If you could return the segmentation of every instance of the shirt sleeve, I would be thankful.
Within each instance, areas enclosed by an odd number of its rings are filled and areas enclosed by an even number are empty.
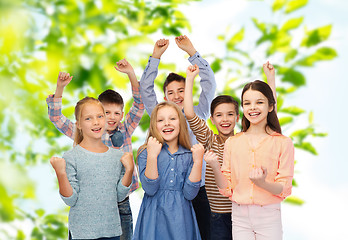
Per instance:
[[[292,186],[292,181],[294,173],[294,147],[293,143],[290,138],[286,137],[286,139],[283,143],[279,161],[279,166],[276,177],[275,178],[275,182],[276,182],[280,183],[283,187],[283,191],[278,196],[284,199],[291,194]]]
[[[227,197],[231,197],[233,192],[232,178],[231,175],[231,145],[230,140],[232,138],[228,138],[225,143],[223,157],[223,163],[221,169],[222,173],[225,177],[227,181],[227,187],[224,189],[219,188],[220,193],[225,196]]]
[[[64,154],[63,157],[65,159],[66,163],[66,169],[67,177],[71,186],[73,190],[73,194],[69,197],[65,197],[60,194],[61,197],[65,204],[71,207],[75,205],[78,199],[79,191],[79,183],[77,177],[77,173],[76,164],[73,157],[72,156],[68,154]]]
[[[133,102],[132,106],[126,116],[125,121],[125,127],[130,137],[132,135],[136,127],[138,126],[144,111],[144,106],[140,93],[140,89],[136,87],[132,87]]]
[[[208,125],[207,125],[206,121],[200,118],[195,114],[193,118],[189,120],[188,118],[187,120],[188,122],[192,131],[196,137],[196,140],[203,145],[206,150],[207,148],[211,142],[210,140],[211,140],[213,135],[213,131],[209,129]]]
[[[189,176],[191,172],[193,165],[193,159],[190,164],[189,169],[188,168],[186,179],[183,188],[183,193],[184,197],[188,200],[193,200],[197,195],[199,191],[200,187],[201,180],[197,182],[192,182],[189,180]],[[192,155],[190,153],[190,155],[192,159]]]
[[[156,94],[154,88],[154,81],[157,76],[158,72],[158,67],[160,60],[155,58],[149,57],[149,60],[140,81],[140,93],[147,112],[150,116],[152,111],[157,104],[157,99]]]
[[[210,106],[211,102],[215,96],[216,84],[214,73],[211,68],[207,61],[201,57],[201,56],[197,51],[193,56],[188,59],[192,65],[196,64],[199,68],[199,75],[201,78],[200,83],[202,91],[201,92],[199,99],[199,104],[196,106],[194,106],[195,113],[201,118],[206,120],[209,116],[210,112]]]
[[[49,95],[46,100],[48,108],[48,115],[50,120],[58,130],[60,132],[72,139],[74,138],[75,127],[75,123],[72,122],[62,114],[62,98],[54,98],[54,95]]]
[[[145,176],[145,173],[147,161],[147,151],[146,149],[142,151],[138,156],[137,163],[138,161],[139,170],[140,180],[142,184],[142,187],[146,194],[150,196],[154,196],[157,192],[159,188],[160,181],[160,177],[159,175],[157,179],[150,179]]]
[[[117,198],[118,202],[120,202],[122,201],[127,197],[132,185],[131,183],[128,187],[123,185],[122,182],[122,180],[124,176],[125,170],[121,162],[121,167],[119,172],[120,176],[119,181],[117,185]]]

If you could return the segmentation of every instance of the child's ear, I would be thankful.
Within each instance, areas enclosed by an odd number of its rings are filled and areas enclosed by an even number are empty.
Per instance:
[[[215,125],[215,123],[212,116],[210,116],[210,119],[213,125]]]
[[[269,112],[272,112],[274,108],[274,105],[273,105],[269,107]]]
[[[122,111],[121,119],[123,119],[124,115],[124,112]]]
[[[166,97],[163,98],[165,99],[163,100],[168,101]]]
[[[240,118],[239,113],[236,117],[236,122],[240,121],[239,120],[239,116]]]

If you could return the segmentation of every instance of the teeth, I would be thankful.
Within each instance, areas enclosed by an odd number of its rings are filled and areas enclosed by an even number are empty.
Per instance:
[[[253,116],[259,115],[259,113],[251,113],[248,115]]]

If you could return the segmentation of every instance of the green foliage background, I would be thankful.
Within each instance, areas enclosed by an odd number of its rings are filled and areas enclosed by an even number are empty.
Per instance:
[[[49,164],[48,159],[53,155],[60,155],[72,146],[60,143],[61,135],[48,120],[45,99],[55,86],[58,71],[61,69],[74,74],[74,79],[66,90],[63,97],[64,114],[72,119],[75,101],[86,95],[96,96],[105,89],[110,88],[126,91],[129,87],[127,78],[113,69],[115,61],[127,57],[134,67],[144,68],[154,43],[153,34],[159,34],[168,37],[178,36],[183,32],[194,31],[186,17],[180,10],[180,6],[191,4],[193,0],[122,1],[90,0],[69,1],[57,0],[52,1],[46,0],[2,0],[0,4],[0,20],[1,24],[0,39],[0,130],[0,220],[5,227],[0,227],[0,233],[8,239],[66,239],[67,208],[53,215],[45,213],[45,209],[36,209],[29,211],[23,207],[27,202],[36,201],[36,187],[28,172],[39,164]],[[265,22],[255,17],[250,20],[258,32],[258,36],[248,36],[249,30],[242,26],[238,31],[228,30],[215,37],[225,45],[225,55],[217,57],[212,53],[206,55],[214,60],[211,64],[214,72],[223,74],[225,80],[223,90],[215,94],[229,94],[239,100],[240,89],[244,86],[240,80],[250,77],[252,73],[258,72],[262,76],[262,68],[255,65],[252,56],[253,52],[262,52],[265,59],[275,56],[281,60],[275,64],[277,75],[278,112],[282,126],[289,130],[284,134],[291,136],[297,149],[317,155],[316,149],[312,142],[314,137],[325,137],[326,133],[317,132],[312,113],[297,106],[288,105],[286,98],[305,85],[308,80],[301,70],[312,67],[319,61],[329,61],[337,57],[335,49],[324,45],[330,37],[332,28],[330,24],[309,29],[305,25],[305,17],[294,14],[297,10],[307,5],[308,0],[275,0],[270,7],[273,14],[278,16],[279,22]],[[169,71],[176,71],[175,60],[169,63],[161,63],[156,85],[161,88],[161,81]],[[304,115],[308,116],[308,123],[293,130],[295,120]],[[300,28],[303,32],[303,37],[300,43],[295,42],[292,33]],[[299,195],[286,198],[289,203],[301,205],[303,201]],[[145,113],[140,126],[143,133],[148,129],[149,118]],[[32,227],[30,235],[25,234],[21,223],[29,221]],[[247,38],[254,42],[252,50],[242,47]],[[140,136],[133,136],[133,142],[138,145],[144,138]],[[127,99],[125,113],[129,109],[132,99]],[[294,186],[298,186],[295,175]],[[197,84],[194,91],[200,91]]]

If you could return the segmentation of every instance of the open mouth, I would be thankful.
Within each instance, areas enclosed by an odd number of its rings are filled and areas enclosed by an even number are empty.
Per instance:
[[[178,101],[174,101],[174,103],[178,104],[178,105],[183,103],[183,100],[176,100]]]
[[[232,125],[229,123],[226,123],[219,125],[223,128],[228,128]]]
[[[249,116],[252,117],[256,117],[260,115],[262,113],[257,112],[256,112],[249,113]]]
[[[170,134],[175,130],[172,128],[165,128],[167,129],[163,129],[162,132],[165,134]]]
[[[102,129],[103,128],[94,128],[96,129],[92,129],[92,132],[96,133],[100,133]]]
[[[109,121],[107,122],[109,126],[113,126],[117,124],[116,123],[115,121]]]

